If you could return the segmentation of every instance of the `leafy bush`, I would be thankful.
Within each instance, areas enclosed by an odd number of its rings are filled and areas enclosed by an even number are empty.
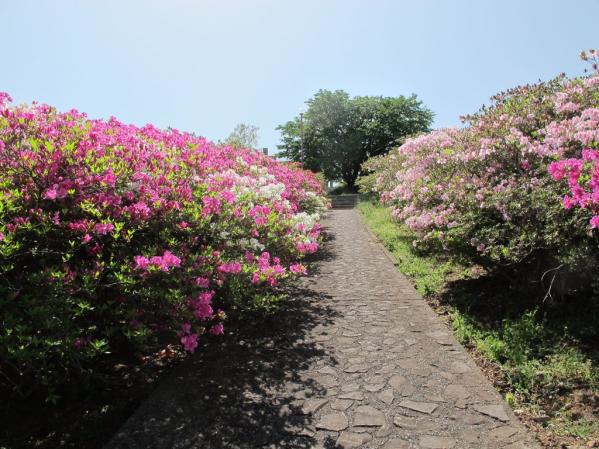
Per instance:
[[[195,351],[200,334],[222,334],[225,313],[269,307],[278,300],[278,283],[307,270],[299,261],[303,255],[318,250],[319,214],[326,204],[317,178],[293,165],[284,165],[253,150],[216,146],[204,139],[174,130],[161,131],[148,124],[141,128],[111,120],[91,120],[75,110],[61,113],[46,105],[7,107],[8,95],[0,93],[0,367],[2,387],[23,394],[40,387],[50,388],[75,376],[88,376],[97,364],[110,353],[141,351],[150,340],[177,338],[188,352]]]
[[[475,348],[486,358],[500,364],[504,370],[510,382],[517,391],[531,395],[540,395],[560,389],[569,390],[581,385],[596,389],[599,384],[599,374],[591,359],[572,344],[576,343],[565,336],[558,338],[550,328],[538,320],[534,311],[527,312],[517,319],[505,319],[495,330],[484,327],[470,316],[454,309],[452,315],[452,326],[457,339],[462,343]]]
[[[382,201],[393,206],[393,216],[417,233],[419,246],[453,254],[491,270],[503,270],[524,280],[522,284],[563,296],[568,292],[590,284],[599,265],[597,232],[593,230],[599,225],[599,72],[589,76],[571,79],[560,76],[549,82],[515,88],[494,97],[491,105],[464,119],[466,126],[460,129],[443,129],[412,138],[386,156],[367,163],[366,168],[372,170],[376,177],[374,188],[380,195]]]

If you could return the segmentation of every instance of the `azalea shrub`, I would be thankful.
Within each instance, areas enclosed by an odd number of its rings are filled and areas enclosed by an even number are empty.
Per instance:
[[[49,390],[76,377],[88,376],[102,359],[118,353],[141,353],[153,341],[178,342],[189,352],[197,350],[199,337],[223,334],[226,315],[273,308],[281,295],[281,284],[306,272],[303,256],[318,251],[320,230],[319,215],[328,207],[317,177],[296,165],[280,163],[256,151],[216,145],[203,138],[178,131],[128,125],[115,120],[92,120],[76,110],[61,112],[48,105],[37,104],[13,106],[7,93],[0,96],[0,386],[22,395],[39,388]]]
[[[406,224],[417,236],[415,243],[420,248],[444,252],[485,267],[525,279],[525,285],[542,289],[548,297],[559,296],[592,284],[598,265],[599,181],[599,75],[595,65],[592,73],[586,76],[569,79],[562,75],[550,81],[518,87],[496,95],[490,105],[463,119],[464,127],[438,130],[411,138],[387,155],[368,161],[365,167],[373,173],[363,181],[365,188],[376,191],[382,201],[391,206],[393,218]],[[583,53],[583,59],[596,59],[597,52]]]

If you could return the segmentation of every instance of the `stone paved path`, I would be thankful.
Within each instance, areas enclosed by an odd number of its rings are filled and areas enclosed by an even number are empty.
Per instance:
[[[259,323],[251,335],[231,335],[208,347],[189,362],[180,366],[126,424],[105,449],[230,448],[382,448],[386,449],[483,448],[521,449],[538,447],[533,438],[519,422],[463,349],[405,278],[396,269],[380,247],[365,230],[356,210],[333,210],[325,223],[332,238],[314,276],[305,279],[278,316]]]

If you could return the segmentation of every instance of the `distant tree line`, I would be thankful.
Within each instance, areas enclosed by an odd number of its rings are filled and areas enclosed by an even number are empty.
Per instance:
[[[303,162],[306,168],[323,173],[327,179],[344,181],[350,190],[355,190],[355,182],[360,173],[362,163],[370,157],[386,153],[404,138],[411,135],[429,130],[434,114],[414,95],[407,97],[360,96],[351,98],[348,93],[342,90],[320,90],[306,102],[307,108],[306,112],[277,127],[281,133],[280,156],[299,162]]]

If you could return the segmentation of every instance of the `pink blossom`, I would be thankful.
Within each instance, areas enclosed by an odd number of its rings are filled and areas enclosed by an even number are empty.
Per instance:
[[[46,199],[53,200],[57,198],[57,190],[54,188],[52,188],[45,191],[43,197]]]
[[[180,340],[185,350],[193,354],[195,350],[198,346],[198,335],[194,333],[195,334],[191,334],[182,336]]]
[[[201,286],[199,287],[207,288],[209,285],[209,279],[208,279],[204,277],[197,277],[195,280],[196,285]]]
[[[218,215],[221,211],[221,202],[218,198],[206,196],[202,201],[204,206],[201,213],[205,216],[212,214]]]
[[[210,328],[209,333],[212,335],[222,335],[224,332],[224,327],[222,323],[216,323]]]
[[[229,204],[233,204],[235,202],[236,198],[236,197],[232,192],[228,190],[223,190],[225,191],[220,192],[220,196],[223,200]]]
[[[67,189],[63,186],[54,185],[54,186],[46,190],[43,195],[43,198],[51,200],[60,199],[66,197],[67,193]]]
[[[279,276],[284,275],[285,273],[285,269],[282,265],[278,264],[271,266],[272,275],[273,274]]]
[[[208,291],[200,293],[196,300],[198,303],[205,304],[210,304],[211,301],[215,294],[215,292],[213,291]]]
[[[112,169],[108,169],[104,176],[102,178],[102,182],[110,186],[114,186],[116,183],[117,178],[116,177],[113,172]]]
[[[134,268],[140,270],[145,270],[149,267],[150,261],[149,259],[143,256],[139,255],[138,255],[134,257],[134,261],[135,265]]]
[[[318,244],[314,242],[301,242],[297,243],[296,247],[299,252],[303,254],[307,254],[316,252],[318,249]]]
[[[307,275],[307,268],[303,265],[300,263],[294,263],[289,266],[289,269],[292,273],[305,275],[306,273]]]
[[[215,294],[214,290],[200,293],[197,297],[190,300],[188,302],[190,308],[195,317],[202,320],[212,317],[213,313],[213,310],[211,306],[211,301]]]
[[[94,231],[96,234],[103,235],[107,234],[115,229],[114,225],[111,223],[97,223],[94,227]]]
[[[89,225],[88,221],[86,220],[79,220],[68,223],[68,228],[71,230],[80,232],[84,232],[88,229]]]
[[[213,309],[211,305],[207,304],[200,303],[196,303],[193,309],[193,314],[196,318],[201,320],[209,318],[213,315]]]
[[[231,262],[219,265],[217,269],[219,272],[235,274],[241,272],[242,266],[239,262]]]
[[[181,259],[169,251],[167,250],[163,252],[162,260],[163,258],[163,263],[167,265],[169,267],[179,267],[181,263]]]
[[[588,149],[582,149],[582,159],[586,161],[593,161],[599,158],[599,151],[586,148]]]
[[[153,266],[154,267],[166,272],[168,271],[168,267],[166,263],[164,263],[163,258],[160,256],[152,256],[149,260],[149,264]]]
[[[17,231],[26,227],[53,234],[38,239],[41,251],[74,245],[73,258],[69,262],[49,260],[34,272],[9,276],[16,286],[35,278],[60,291],[67,301],[75,300],[82,287],[93,289],[90,294],[105,294],[96,290],[114,275],[126,277],[128,269],[118,262],[123,259],[136,274],[127,287],[116,282],[107,307],[120,307],[124,316],[138,317],[141,313],[150,320],[143,328],[158,333],[171,323],[184,322],[176,331],[185,349],[192,353],[197,346],[200,332],[192,335],[192,329],[208,329],[210,333],[221,334],[225,312],[213,312],[220,303],[230,304],[239,290],[237,283],[252,281],[251,294],[267,294],[270,287],[287,278],[287,268],[280,263],[301,256],[295,245],[298,240],[317,245],[317,233],[305,235],[294,228],[294,215],[301,212],[312,213],[306,200],[309,193],[322,194],[322,188],[313,174],[298,168],[296,164],[283,164],[250,149],[237,149],[214,144],[203,138],[171,129],[161,130],[151,125],[139,127],[122,123],[113,117],[107,120],[92,120],[77,110],[61,112],[47,105],[5,106],[10,97],[0,93],[0,177],[19,193],[9,200],[14,204],[1,227],[17,245],[29,245],[29,233]],[[142,305],[135,299],[142,291],[154,291],[158,298],[170,296],[169,288],[188,299],[182,305],[175,301],[155,301]],[[112,324],[124,327],[142,325],[134,318]],[[268,195],[269,187],[282,187],[281,195]],[[253,254],[256,247],[268,249],[260,258]],[[97,328],[98,338],[105,338],[106,326]],[[231,294],[231,298],[217,297],[211,286],[218,287],[220,295]],[[85,279],[103,280],[83,286]],[[61,273],[61,282],[56,282],[52,273]],[[230,239],[221,238],[223,230],[229,232]],[[235,275],[247,272],[249,279]],[[16,146],[12,142],[28,142]],[[0,241],[7,237],[0,232]],[[86,336],[77,345],[84,345]]]
[[[134,204],[133,204],[126,209],[132,217],[132,218],[140,220],[144,220],[148,219],[151,215],[152,211],[148,205],[144,201],[140,201]]]
[[[9,94],[5,92],[0,92],[0,108],[4,107],[6,103],[9,103],[13,101],[13,100]]]

